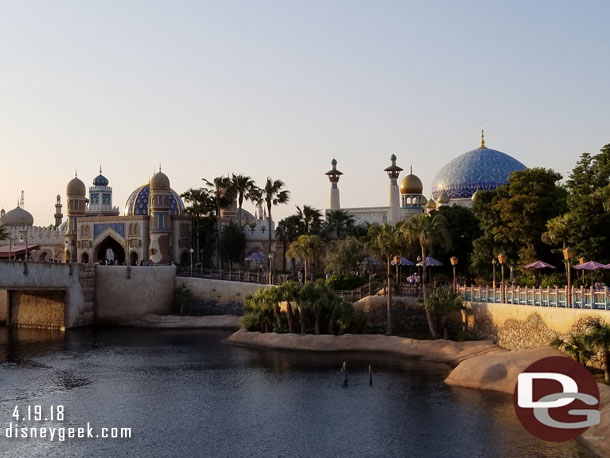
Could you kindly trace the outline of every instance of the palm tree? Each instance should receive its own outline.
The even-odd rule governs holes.
[[[186,214],[190,216],[195,229],[193,232],[195,238],[197,254],[199,262],[203,263],[203,259],[199,259],[201,251],[200,244],[200,227],[199,227],[201,218],[205,216],[214,215],[215,209],[215,200],[210,190],[203,188],[198,189],[190,189],[183,193],[181,196],[187,204],[185,211]]]
[[[387,335],[390,335],[392,331],[391,310],[392,298],[392,287],[391,262],[394,256],[401,254],[404,250],[404,238],[400,228],[400,224],[390,225],[385,223],[381,226],[377,225],[371,225],[369,229],[367,237],[366,248],[373,256],[386,261],[387,269],[388,292],[387,297]]]
[[[336,239],[341,239],[341,235],[346,232],[352,229],[355,225],[355,221],[354,216],[350,214],[344,210],[330,210],[326,215],[325,227],[325,231],[329,232],[334,232]]]
[[[297,210],[297,215],[301,222],[303,227],[303,233],[307,234],[316,233],[318,232],[322,222],[322,215],[321,211],[315,208],[308,205],[304,205],[302,209],[298,206],[296,206]]]
[[[278,179],[274,180],[269,177],[268,176],[265,185],[262,191],[261,196],[267,206],[268,218],[268,262],[269,272],[271,272],[271,257],[269,256],[271,252],[272,234],[272,207],[281,204],[287,204],[289,200],[290,192],[284,189],[285,183]]]
[[[239,174],[240,175],[233,174],[231,179],[233,188],[237,196],[238,208],[237,219],[240,226],[243,224],[241,219],[242,213],[242,208],[244,199],[250,199],[250,194],[255,186],[255,184],[251,177],[245,175]]]
[[[546,224],[547,231],[541,235],[542,242],[548,245],[555,245],[562,244],[562,249],[565,250],[567,246],[567,242],[570,235],[571,227],[573,226],[570,214],[568,213],[550,219]],[[568,269],[567,260],[564,260],[565,271],[567,276]]]
[[[426,289],[426,265],[427,255],[432,246],[438,246],[447,249],[451,246],[451,238],[449,233],[447,220],[440,214],[436,213],[434,216],[422,214],[416,215],[406,222],[402,229],[408,241],[412,243],[418,244],[421,249],[422,266],[422,284],[423,302],[426,303],[427,296]],[[437,338],[437,333],[430,310],[427,307],[425,310],[431,334],[433,338]]]
[[[452,313],[463,309],[462,299],[459,294],[446,287],[439,287],[434,290],[427,299],[423,306],[431,311],[440,319],[443,326],[444,338],[448,339],[447,317]]]
[[[309,268],[310,264],[315,257],[321,255],[324,251],[325,246],[321,238],[316,235],[305,235],[305,234],[298,237],[296,241],[292,242],[286,254],[286,257],[295,258],[299,258],[303,260],[304,268],[304,281],[307,282]]]
[[[282,284],[279,288],[282,300],[286,301],[288,329],[289,334],[294,332],[294,312],[292,306],[293,302],[297,301],[300,289],[300,285],[292,281],[289,281]]]
[[[276,227],[275,234],[277,239],[282,239],[283,243],[283,271],[286,272],[286,253],[288,248],[288,244],[293,242],[298,237],[299,233],[300,220],[297,215],[293,215],[279,221]],[[292,258],[292,270],[294,273],[294,258]]]
[[[557,337],[551,342],[551,346],[555,347],[567,354],[580,363],[586,366],[587,361],[591,359],[594,354],[584,335],[575,334],[572,335],[566,340]]]
[[[230,177],[221,176],[215,178],[211,181],[204,178],[203,179],[213,199],[215,214],[217,220],[216,237],[216,265],[219,266],[219,236],[221,231],[220,220],[221,210],[231,204],[235,197],[235,192]]]
[[[588,334],[585,337],[585,341],[590,345],[603,353],[605,379],[606,383],[610,383],[610,325],[607,324],[599,320],[595,320],[590,326]]]

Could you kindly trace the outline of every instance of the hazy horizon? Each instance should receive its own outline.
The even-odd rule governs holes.
[[[342,207],[387,206],[388,177],[383,171],[394,152],[405,176],[411,165],[424,184],[424,194],[429,198],[433,176],[446,162],[478,146],[481,124],[485,127],[487,146],[511,155],[529,167],[548,167],[566,176],[583,152],[595,153],[610,141],[608,112],[610,69],[610,45],[605,32],[610,6],[604,2],[421,2],[244,2],[99,2],[2,2],[0,56],[3,65],[0,80],[0,159],[4,172],[0,181],[0,208],[13,209],[23,189],[26,207],[40,227],[52,224],[56,194],[60,193],[66,215],[65,189],[75,170],[88,187],[101,166],[113,189],[113,204],[122,210],[130,191],[147,182],[160,163],[178,194],[203,184],[200,178],[244,172],[262,184],[267,176],[284,180],[292,195],[289,205],[274,208],[275,220],[293,213],[295,205],[308,204],[324,210],[329,205],[327,171],[334,156],[343,175],[339,184]]]

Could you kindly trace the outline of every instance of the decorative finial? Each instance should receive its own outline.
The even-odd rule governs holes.
[[[102,167],[100,163],[99,172],[101,176],[102,173]]]
[[[413,174],[412,169],[412,164],[410,167],[410,174]]]
[[[75,177],[77,177],[77,169],[75,169]]]
[[[159,171],[160,173],[162,169],[161,164],[160,162],[159,164]]]
[[[485,148],[484,127],[483,129],[483,125],[481,128],[481,139],[480,148]]]

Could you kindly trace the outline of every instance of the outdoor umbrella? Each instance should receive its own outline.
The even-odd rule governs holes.
[[[526,269],[537,269],[538,271],[538,286],[540,286],[541,285],[540,280],[540,270],[544,268],[556,269],[556,267],[540,260],[537,261],[523,266]]]
[[[575,268],[573,269],[591,271],[591,286],[593,286],[593,272],[594,270],[603,269],[608,269],[608,266],[605,265],[595,261],[589,261],[584,263],[573,266]],[[584,272],[583,274],[583,283],[584,281]]]
[[[414,265],[414,263],[406,258],[401,256],[399,264],[401,266],[405,266]],[[393,259],[391,262],[392,265],[396,265],[395,261]]]
[[[443,266],[443,263],[431,256],[427,256],[426,259],[426,265],[427,267],[432,266]],[[417,263],[417,266],[422,266],[423,264],[424,263],[421,262]]]
[[[257,251],[255,251],[247,257],[246,256],[245,261],[254,261],[261,262],[265,260],[266,259],[264,255]]]

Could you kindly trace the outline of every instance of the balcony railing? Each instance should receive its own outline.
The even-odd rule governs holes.
[[[505,290],[505,303],[512,304],[548,307],[568,307],[567,288],[552,287],[542,288],[532,288],[506,285]],[[571,308],[610,310],[610,297],[608,287],[600,289],[579,287],[581,288],[571,288]],[[461,286],[457,288],[464,300],[475,302],[502,303],[502,287],[471,287]]]

